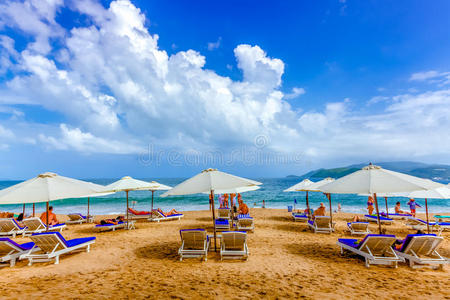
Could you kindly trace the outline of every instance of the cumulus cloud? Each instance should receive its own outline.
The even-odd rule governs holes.
[[[331,158],[339,156],[356,158],[430,155],[450,151],[450,139],[439,139],[450,125],[448,110],[448,90],[443,89],[420,94],[400,95],[384,99],[382,111],[366,114],[354,109],[352,101],[332,99],[314,110],[293,109],[286,99],[293,99],[305,93],[304,89],[296,87],[286,94],[281,91],[285,64],[281,59],[271,57],[257,45],[239,44],[234,50],[237,67],[242,73],[242,80],[234,80],[205,68],[206,57],[194,49],[176,52],[170,55],[158,45],[159,36],[147,28],[145,15],[128,0],[113,1],[107,9],[94,0],[73,1],[70,7],[91,21],[70,29],[64,29],[54,20],[62,1],[49,1],[46,14],[36,0],[30,0],[24,14],[40,26],[34,30],[16,20],[23,3],[6,1],[0,14],[2,25],[18,29],[36,38],[19,54],[10,36],[0,39],[0,58],[7,61],[5,69],[13,73],[13,77],[0,86],[0,104],[11,106],[20,104],[37,106],[64,117],[63,124],[50,124],[33,130],[33,137],[37,136],[36,144],[49,149],[87,153],[106,153],[125,154],[138,153],[149,144],[162,148],[173,148],[185,151],[219,148],[227,151],[237,146],[252,146],[256,136],[265,135],[270,141],[266,148],[286,152],[302,151],[312,157]],[[57,47],[52,47],[50,41],[56,37],[60,40]],[[36,128],[36,124],[29,124],[30,128]]]
[[[207,46],[207,49],[210,51],[212,51],[219,48],[221,45],[222,37],[219,37],[217,41],[215,42],[209,42]]]

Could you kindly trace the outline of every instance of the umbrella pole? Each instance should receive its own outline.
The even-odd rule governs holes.
[[[211,199],[212,207],[213,222],[214,226],[214,246],[215,252],[217,252],[216,241],[216,231],[215,216],[214,199],[214,194],[213,190],[211,190],[210,199]]]
[[[388,205],[387,200],[387,198],[389,197],[383,197],[385,198],[386,210],[386,214],[389,219]]]
[[[126,213],[127,221],[127,229],[129,229],[129,210],[128,212],[129,208],[128,193],[129,192],[127,189],[126,194],[127,209]]]
[[[151,219],[153,219],[153,210],[154,196],[154,192],[152,189],[152,194],[151,209]]]
[[[379,234],[382,234],[381,226],[380,217],[378,203],[376,193],[373,193],[376,206],[377,218],[379,230]]]
[[[23,205],[23,212],[22,213],[24,217],[25,215],[25,202]]]
[[[87,209],[86,222],[89,223],[89,219],[90,207],[90,199],[88,196],[87,201]]]
[[[310,209],[308,195],[308,191],[306,191],[306,198],[307,214],[309,220],[310,218]]]
[[[425,198],[426,215],[427,224],[427,228],[428,234],[430,233],[429,222],[428,207],[427,202],[427,198]]]
[[[35,203],[33,203],[33,217],[35,217]]]
[[[46,205],[46,211],[47,209],[46,216],[46,231],[48,231],[49,227],[49,203],[47,200]]]
[[[331,194],[327,194],[327,197],[329,201],[330,213],[330,223],[333,224],[332,210],[331,199]]]

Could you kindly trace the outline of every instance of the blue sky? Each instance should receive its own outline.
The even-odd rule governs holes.
[[[168,177],[188,176],[209,166],[251,177],[267,177],[297,174],[319,167],[335,167],[353,163],[376,161],[409,160],[438,163],[450,163],[450,38],[449,1],[343,1],[156,1],[34,0],[20,1],[6,0],[0,6],[0,178],[26,178],[48,170],[81,178],[131,175],[137,177]]]

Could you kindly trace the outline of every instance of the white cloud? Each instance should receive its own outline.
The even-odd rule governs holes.
[[[58,62],[46,52],[33,50],[32,44],[20,53],[15,52],[14,45],[8,38],[1,49],[8,49],[7,68],[16,75],[0,88],[0,105],[31,104],[64,117],[63,124],[40,126],[29,124],[30,132],[26,137],[24,125],[19,128],[9,127],[14,135],[29,141],[38,136],[37,144],[54,149],[87,153],[137,153],[149,143],[161,148],[186,151],[216,148],[226,151],[234,147],[252,145],[256,136],[263,134],[271,138],[267,148],[285,152],[301,151],[318,159],[332,159],[338,157],[349,157],[355,160],[363,158],[407,158],[423,155],[447,155],[450,150],[450,139],[445,139],[450,125],[448,109],[448,91],[444,89],[418,94],[399,95],[391,98],[374,98],[373,102],[383,100],[381,111],[365,113],[353,107],[351,101],[330,101],[314,110],[294,109],[285,100],[300,96],[305,91],[297,86],[288,94],[281,93],[284,64],[282,60],[270,57],[257,45],[238,45],[234,50],[238,68],[242,71],[243,77],[241,81],[218,75],[212,70],[205,69],[206,57],[192,49],[176,52],[172,56],[158,46],[158,35],[149,33],[144,14],[130,2],[125,0],[112,1],[107,10],[96,2],[87,0],[73,3],[75,9],[89,18],[95,26],[87,25],[73,28],[60,36],[62,49],[46,49],[58,53]],[[44,15],[36,8],[31,11],[48,27],[60,28],[52,14]],[[11,22],[10,26],[24,30],[21,24]],[[20,15],[20,11],[11,12],[8,6],[8,14]],[[53,36],[46,34],[46,42]],[[58,13],[55,5],[52,12]]]
[[[221,45],[222,37],[219,37],[217,41],[215,42],[209,42],[207,46],[207,49],[210,51],[212,51],[219,48]]]
[[[450,72],[440,72],[433,70],[429,70],[431,71],[427,71],[414,73],[410,76],[410,81],[421,81],[431,83],[435,83],[441,86],[445,85],[450,84]]]
[[[305,94],[305,92],[306,92],[304,88],[294,87],[290,93],[284,95],[284,99],[294,99],[300,96],[301,95]]]

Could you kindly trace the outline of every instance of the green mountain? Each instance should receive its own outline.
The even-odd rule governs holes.
[[[450,165],[430,164],[405,161],[400,161],[398,162],[379,162],[374,164],[390,170],[400,172],[419,177],[431,179],[437,181],[446,182],[450,181]],[[314,170],[300,176],[296,176],[300,179],[304,179],[307,178],[316,180],[326,178],[326,177],[339,178],[356,171],[367,165],[367,163],[360,164],[357,164],[344,167],[328,169],[320,169]],[[289,177],[294,177],[294,175],[289,175]]]

